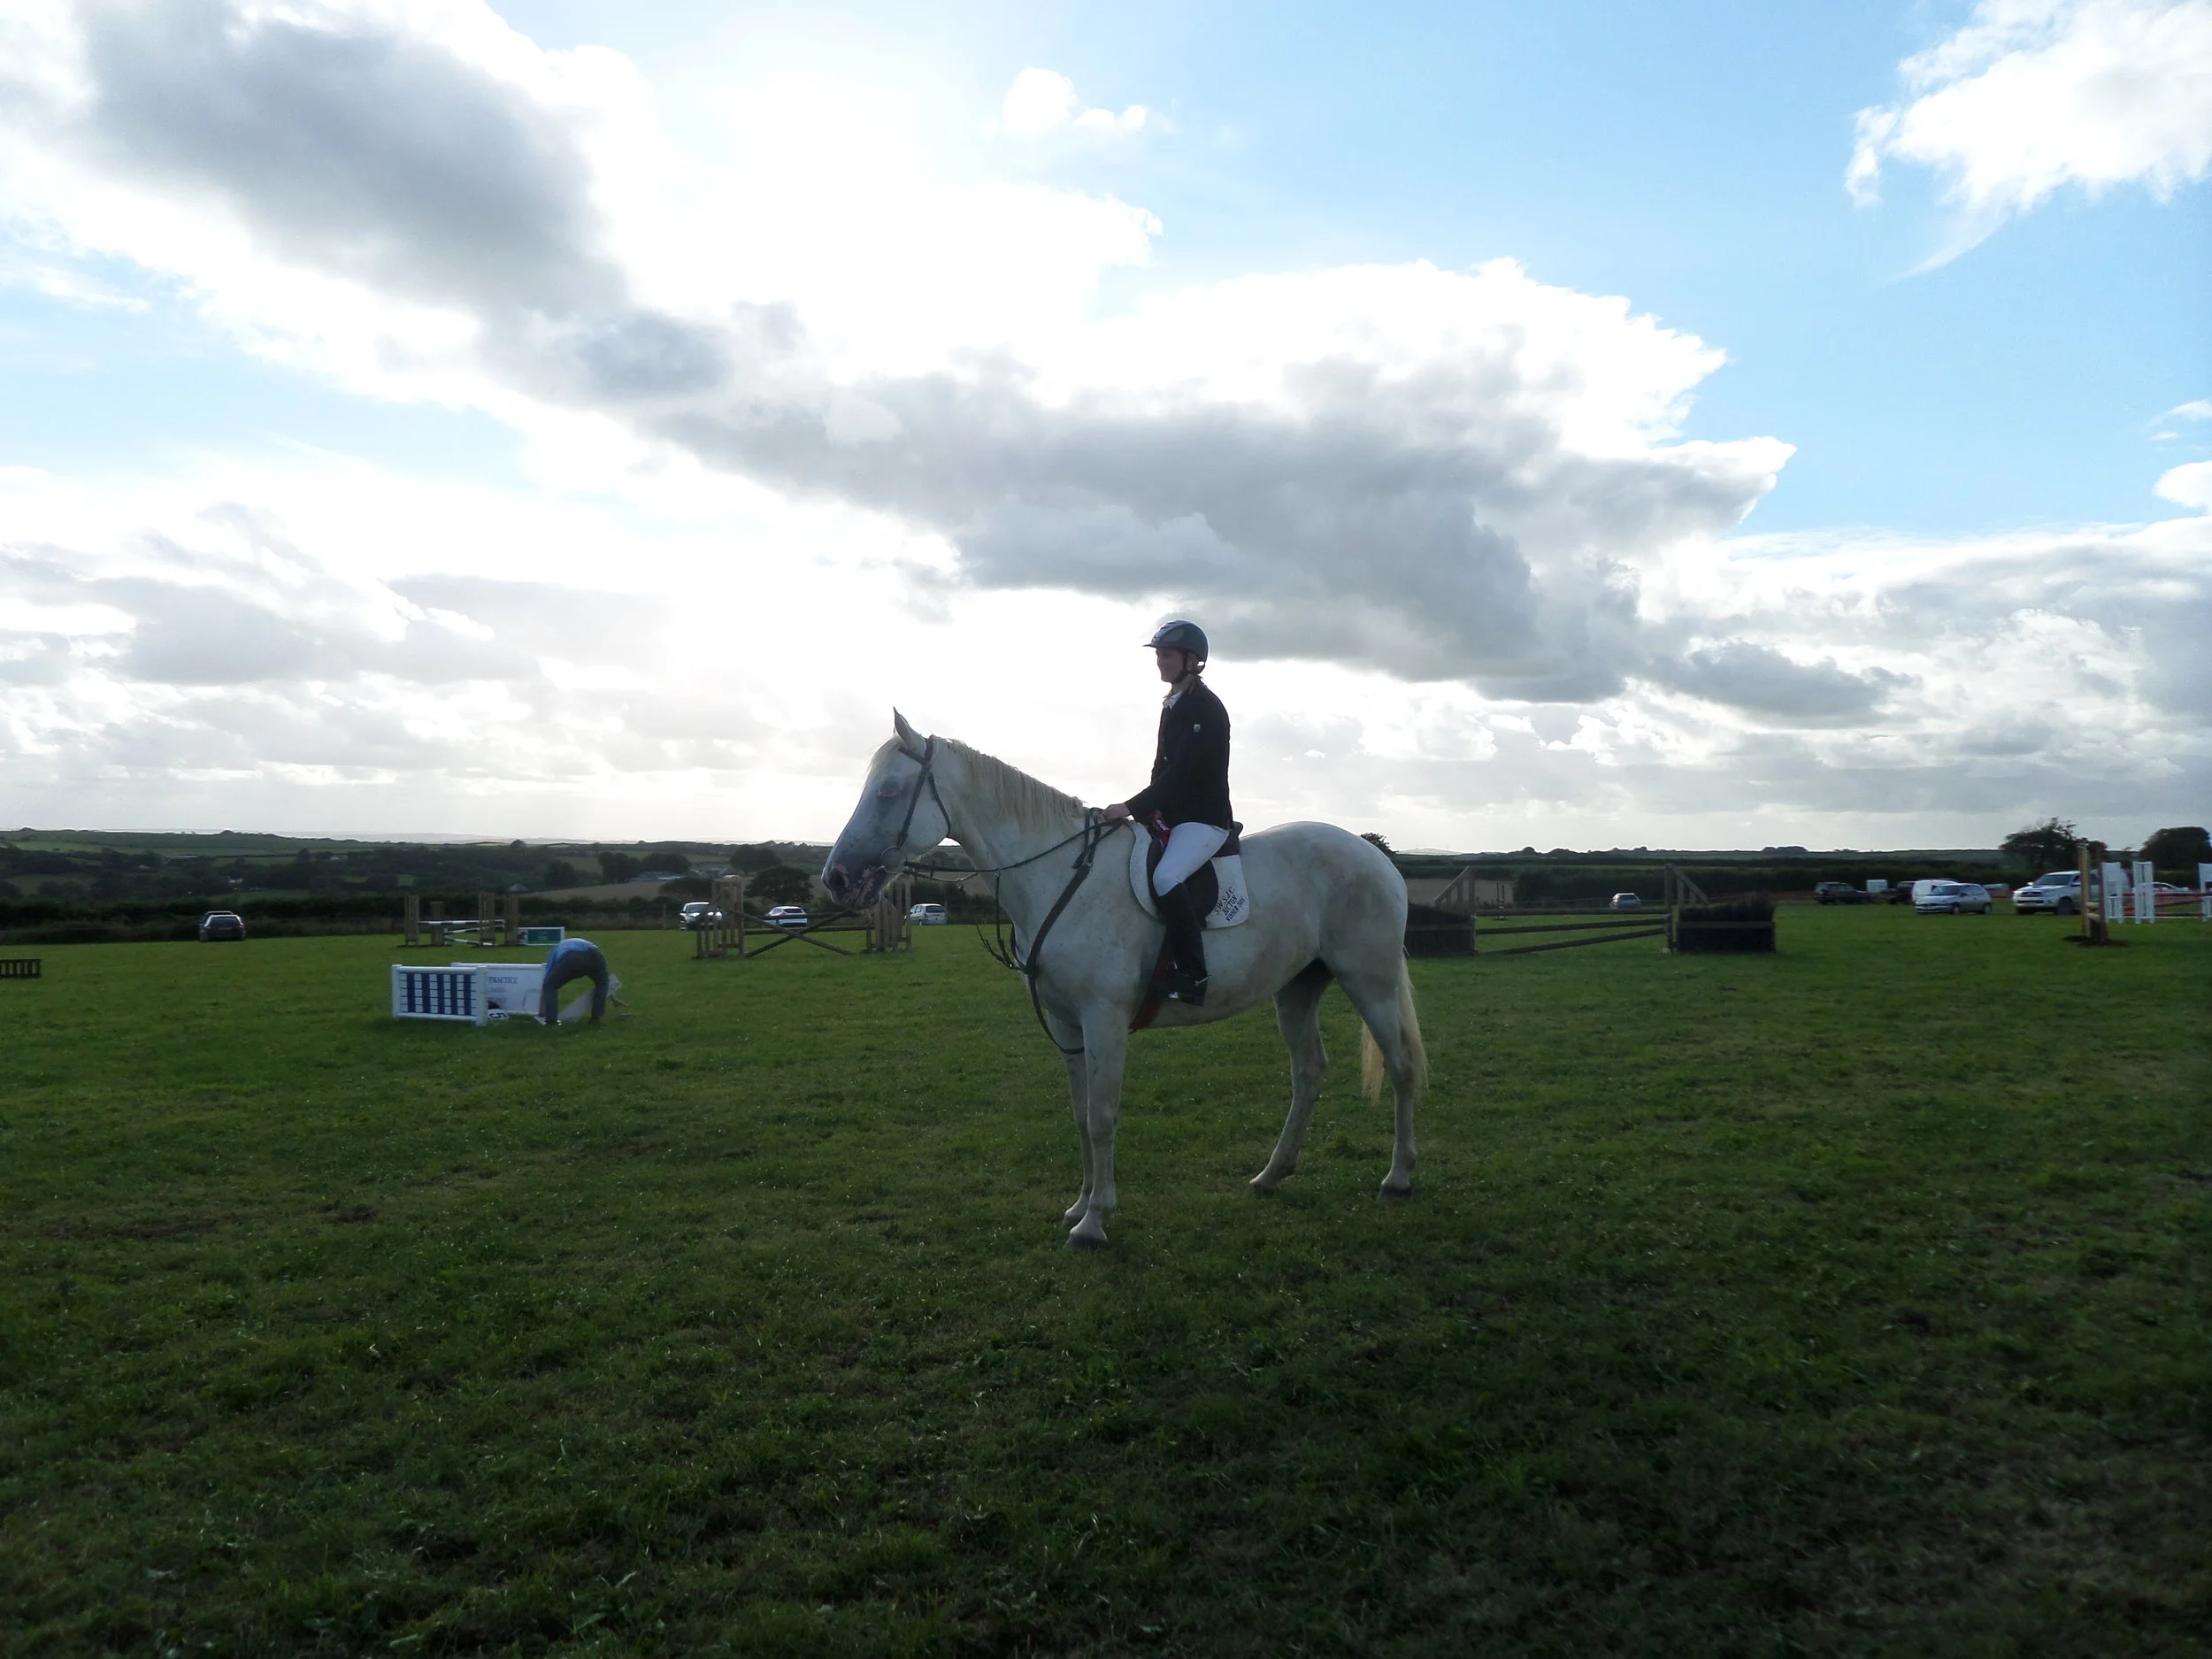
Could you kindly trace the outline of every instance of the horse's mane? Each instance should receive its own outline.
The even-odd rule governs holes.
[[[968,776],[980,796],[989,805],[997,808],[1025,831],[1041,833],[1064,829],[1068,817],[1080,818],[1087,810],[1085,803],[1046,784],[1008,764],[958,741],[940,736],[937,742],[959,756],[967,764]]]

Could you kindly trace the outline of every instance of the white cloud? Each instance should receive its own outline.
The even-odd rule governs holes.
[[[1001,129],[1018,139],[1036,140],[1067,134],[1102,141],[1125,138],[1148,131],[1161,131],[1165,125],[1162,116],[1142,105],[1133,104],[1118,112],[1102,108],[1084,108],[1069,77],[1051,70],[1033,66],[1024,69],[1015,76],[1002,101],[1000,118]]]
[[[412,480],[312,457],[184,480],[13,479],[0,495],[0,788],[30,822],[77,809],[118,822],[750,838],[833,830],[895,701],[926,726],[965,737],[1094,801],[1125,795],[1148,757],[1148,605],[1046,590],[951,589],[938,620],[916,614],[888,572],[933,549],[864,514],[749,498],[665,517]],[[1234,618],[1215,619],[1217,680],[1236,718],[1239,813],[1254,826],[1317,814],[1386,832],[1400,844],[1455,846],[1982,841],[2050,810],[2095,820],[2120,841],[2198,813],[2212,783],[2212,687],[2200,641],[2212,634],[2212,516],[2144,526],[1938,542],[1792,537],[1685,541],[1646,563],[1617,687],[1576,706],[1527,702],[1457,680],[1418,683],[1343,662],[1268,659]]]
[[[1787,445],[1676,442],[1686,401],[1722,354],[1609,299],[1547,287],[1506,262],[1463,274],[1417,265],[1244,279],[1175,296],[1112,319],[1084,315],[1101,268],[1145,257],[1152,222],[1137,209],[1033,186],[916,194],[950,219],[956,234],[864,261],[871,299],[826,298],[803,260],[774,269],[689,247],[649,213],[611,214],[623,156],[658,153],[633,76],[604,54],[544,53],[473,7],[428,30],[405,8],[365,4],[340,11],[90,10],[50,61],[5,150],[12,206],[59,241],[181,280],[251,347],[386,394],[473,403],[560,446],[541,475],[653,481],[692,459],[792,495],[859,503],[950,542],[952,585],[1077,590],[1122,601],[1210,606],[1260,653],[1368,664],[1419,679],[1466,679],[1520,695],[1602,696],[1645,651],[1634,627],[1635,570],[1676,541],[1731,530],[1772,484]],[[879,241],[909,227],[866,192],[809,198],[809,224],[863,220]],[[877,326],[919,282],[928,300],[980,292],[993,315],[950,304],[895,341]],[[772,207],[731,236],[757,243]],[[745,181],[705,188],[751,203]]]
[[[2154,484],[2154,491],[2160,497],[2186,507],[2212,511],[2212,460],[2177,465],[2164,472]]]
[[[1970,241],[2071,185],[2093,193],[2137,182],[2162,197],[2212,172],[2212,0],[1981,0],[1964,28],[1900,65],[1909,98],[1900,104],[1862,110],[1846,183],[1862,204],[1878,199],[1881,168],[1893,160],[1933,168],[1945,176],[1948,198],[1966,211]]]

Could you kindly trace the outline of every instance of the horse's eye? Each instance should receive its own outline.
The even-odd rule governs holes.
[[[887,801],[897,798],[902,794],[902,784],[896,780],[887,780],[879,787],[878,794],[879,799]]]

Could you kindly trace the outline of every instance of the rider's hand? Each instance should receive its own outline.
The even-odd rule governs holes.
[[[1106,822],[1114,822],[1127,818],[1133,815],[1125,803],[1115,803],[1105,807],[1102,810],[1102,816]]]

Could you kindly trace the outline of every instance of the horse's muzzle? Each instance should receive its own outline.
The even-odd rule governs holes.
[[[885,866],[877,864],[856,875],[841,863],[833,863],[824,872],[824,886],[833,902],[854,910],[866,909],[876,902],[887,882],[887,872]]]

